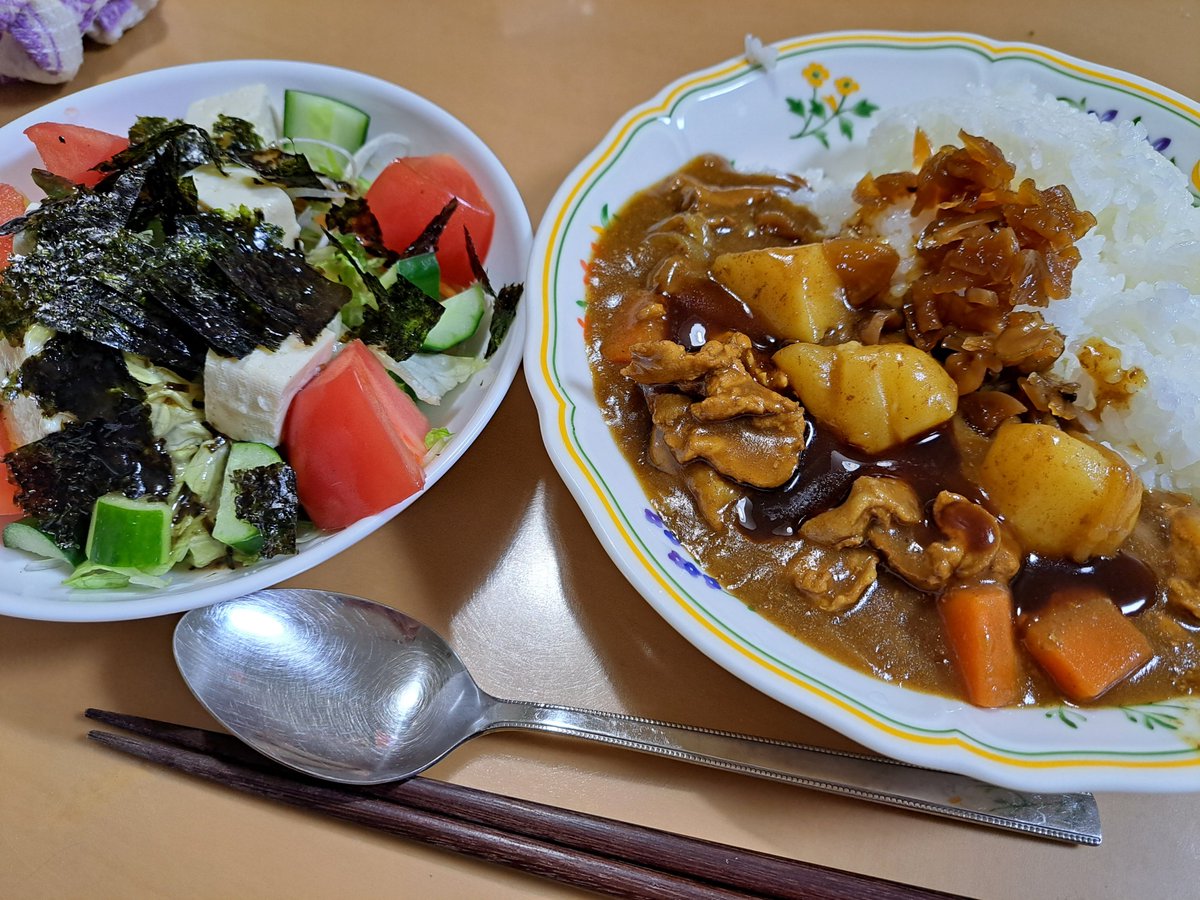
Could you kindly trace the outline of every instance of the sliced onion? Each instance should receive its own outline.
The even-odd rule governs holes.
[[[405,135],[389,132],[377,136],[369,140],[357,151],[353,154],[353,162],[358,176],[372,182],[385,167],[397,158],[410,155],[412,148],[411,142]]]

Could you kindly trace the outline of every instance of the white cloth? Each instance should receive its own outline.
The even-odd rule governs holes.
[[[0,81],[23,80],[47,83],[61,83],[71,80],[77,73],[83,60],[83,40],[85,36],[106,44],[114,43],[131,27],[138,24],[159,0],[0,0]]]

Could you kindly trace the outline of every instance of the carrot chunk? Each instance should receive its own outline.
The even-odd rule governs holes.
[[[1020,699],[1020,672],[1011,592],[1006,585],[990,583],[965,585],[949,588],[938,597],[938,607],[953,663],[961,678],[968,698],[975,705],[989,708],[1015,705]]]
[[[1073,588],[1055,592],[1047,603],[1024,623],[1023,642],[1029,653],[1068,698],[1078,701],[1093,701],[1152,660],[1154,653],[1149,641],[1103,592],[1089,588]]]
[[[601,344],[600,353],[608,362],[620,365],[628,365],[632,360],[632,347],[639,343],[666,339],[668,335],[666,312],[661,298],[649,291],[634,291],[623,299]]]

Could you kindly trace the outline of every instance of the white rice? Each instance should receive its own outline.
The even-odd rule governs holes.
[[[1093,385],[1075,355],[1085,342],[1098,337],[1121,353],[1121,366],[1142,368],[1149,383],[1122,408],[1106,407],[1092,435],[1123,455],[1148,486],[1200,495],[1200,208],[1194,207],[1184,174],[1148,144],[1143,127],[1126,122],[1107,123],[1020,83],[992,89],[972,86],[961,95],[894,109],[881,116],[866,145],[870,168],[875,174],[911,168],[914,130],[921,126],[934,148],[955,142],[960,129],[993,141],[1016,167],[1018,180],[1030,176],[1040,188],[1066,183],[1079,207],[1095,214],[1098,224],[1077,244],[1083,258],[1074,273],[1071,297],[1051,303],[1043,315],[1067,336],[1067,351],[1056,366],[1056,374],[1081,385],[1080,404],[1089,410],[1095,405]],[[813,194],[804,198],[833,233],[854,209],[849,193],[854,183],[821,178],[819,173],[807,173],[816,177]],[[914,231],[909,223],[893,221],[880,230],[893,245],[903,245]]]

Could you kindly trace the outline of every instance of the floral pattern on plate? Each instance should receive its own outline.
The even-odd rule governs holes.
[[[1100,110],[1090,108],[1086,97],[1076,99],[1065,96],[1058,96],[1059,100],[1097,117],[1100,121],[1107,122],[1117,121],[1122,118],[1119,110],[1115,108]],[[1189,189],[1193,195],[1195,204],[1200,206],[1200,159],[1197,158],[1189,173]],[[1147,141],[1155,151],[1165,155],[1172,144],[1172,138],[1165,136],[1154,138],[1147,134]],[[1173,155],[1169,159],[1173,164],[1182,169],[1186,165]],[[1141,115],[1135,115],[1129,119],[1134,124],[1141,124]]]
[[[860,91],[860,86],[852,77],[841,76],[832,80],[833,91],[818,96],[830,77],[829,69],[817,62],[812,62],[803,70],[802,75],[811,89],[811,96],[805,99],[787,97],[787,105],[790,112],[802,118],[801,130],[791,135],[791,139],[814,138],[826,149],[830,148],[829,128],[836,123],[839,132],[848,142],[854,139],[854,118],[867,119],[880,108],[863,97],[851,103],[851,97]]]
[[[524,365],[549,454],[606,549],[647,602],[689,641],[746,683],[883,754],[1024,790],[1200,790],[1200,699],[1191,698],[1138,707],[1072,706],[982,710],[951,699],[910,691],[849,669],[806,646],[756,614],[737,598],[704,582],[704,573],[647,515],[646,494],[616,446],[596,405],[579,325],[580,265],[587,266],[596,232],[621,202],[702,152],[719,152],[745,168],[766,167],[796,171],[853,156],[877,118],[875,110],[956,91],[963,83],[1029,80],[1052,97],[1087,97],[1088,108],[1139,117],[1152,142],[1165,136],[1181,170],[1200,157],[1200,104],[1149,81],[1029,44],[1006,43],[966,34],[849,32],[800,37],[777,44],[777,63],[768,70],[739,57],[676,81],[622,118],[561,186],[538,229],[528,278],[530,324]],[[873,108],[864,116],[852,112],[865,96]],[[824,127],[830,151],[810,132]],[[1200,167],[1190,173],[1193,190],[1200,189]],[[851,136],[837,123],[849,115]]]

